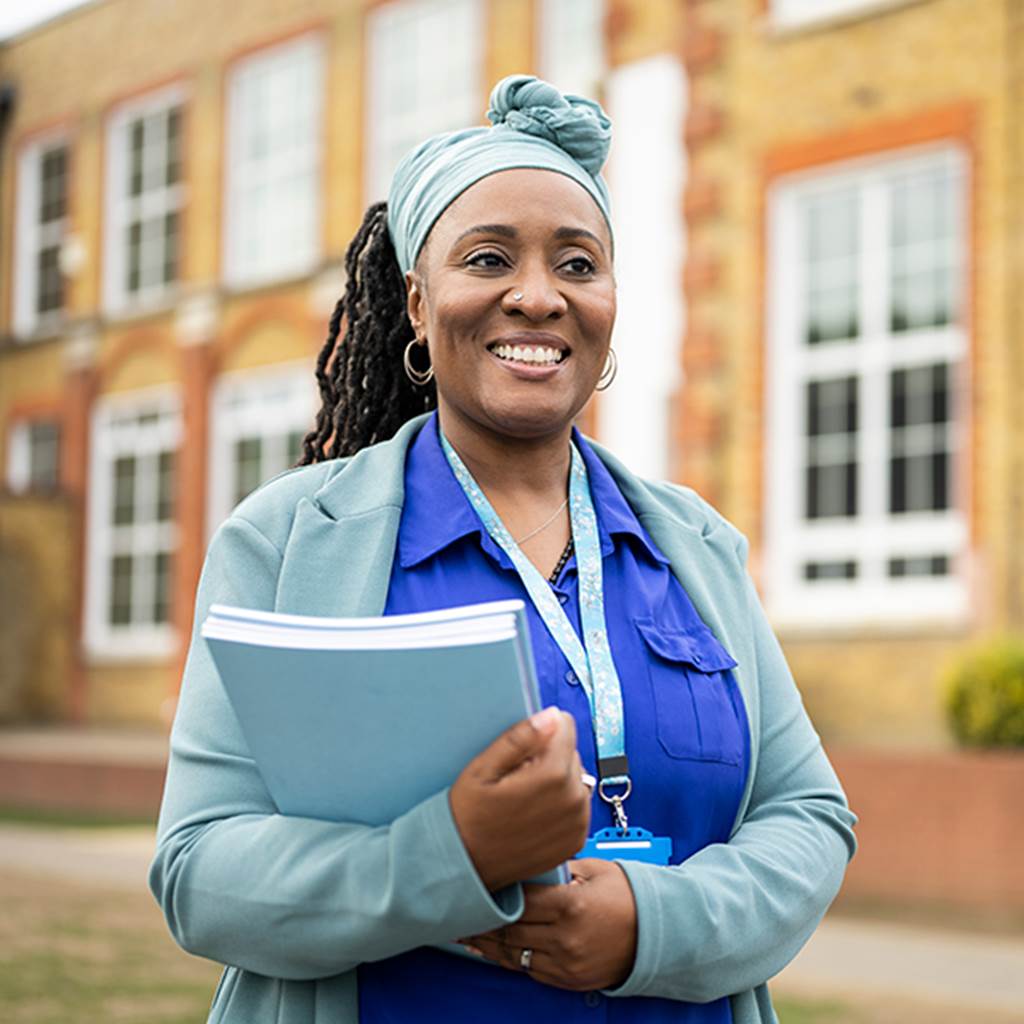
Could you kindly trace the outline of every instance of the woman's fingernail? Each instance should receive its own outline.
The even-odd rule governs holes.
[[[463,943],[463,948],[475,956],[482,958],[484,956],[483,952],[479,948],[469,944]]]
[[[543,733],[547,733],[553,730],[557,723],[562,712],[556,706],[549,706],[532,715],[530,720],[535,729]]]

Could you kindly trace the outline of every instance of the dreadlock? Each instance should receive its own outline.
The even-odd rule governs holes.
[[[387,227],[387,203],[381,202],[369,206],[345,256],[346,287],[330,318],[327,338],[317,358],[316,373],[322,404],[313,429],[304,437],[300,466],[352,454],[379,441],[389,439],[409,418],[436,407],[436,391],[432,381],[425,388],[414,385],[403,370],[403,350],[415,335],[406,312],[406,289]]]

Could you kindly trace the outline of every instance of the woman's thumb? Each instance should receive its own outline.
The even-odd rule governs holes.
[[[559,729],[563,713],[555,707],[548,707],[526,719],[520,721],[500,735],[483,754],[485,774],[495,780],[513,771],[527,760],[540,754],[546,747],[551,738]]]

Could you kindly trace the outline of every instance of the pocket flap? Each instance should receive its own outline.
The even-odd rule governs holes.
[[[636,619],[635,623],[648,646],[657,654],[667,660],[689,664],[704,672],[714,672],[733,668],[738,664],[716,638],[708,627],[701,625],[686,631],[660,626],[652,619]]]

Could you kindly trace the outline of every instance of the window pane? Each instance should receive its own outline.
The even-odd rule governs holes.
[[[809,519],[839,516],[848,517],[857,515],[857,470],[856,453],[858,422],[858,380],[854,376],[829,380],[809,381],[806,387],[806,425],[805,516]]]
[[[179,216],[177,212],[170,212],[164,218],[164,258],[162,279],[163,283],[169,283],[177,279],[178,275],[179,231]]]
[[[843,579],[854,579],[857,575],[857,562],[850,560],[840,561],[817,561],[804,563],[804,579],[808,581],[817,581]]]
[[[128,228],[127,278],[126,285],[128,293],[135,293],[139,291],[141,284],[141,264],[142,254],[141,250],[142,226],[140,222],[136,221],[130,224]]]
[[[66,192],[67,150],[63,145],[43,153],[40,165],[40,210],[39,221],[43,224],[62,219],[66,213]]]
[[[302,455],[302,444],[305,434],[303,431],[294,431],[287,434],[286,450],[287,468],[295,466],[298,462]]]
[[[858,315],[859,292],[857,274],[859,243],[858,196],[855,190],[846,190],[810,200],[803,207],[804,252],[807,287],[805,299],[806,318],[804,337],[808,344],[855,338],[859,334]]]
[[[59,481],[59,426],[52,422],[39,421],[31,424],[29,428],[29,486],[34,489],[45,490],[56,488]]]
[[[129,176],[128,189],[129,195],[133,197],[141,195],[143,188],[144,125],[142,119],[138,119],[131,122],[128,129],[129,137]]]
[[[172,560],[170,554],[166,552],[158,552],[154,559],[154,571],[153,575],[154,587],[154,595],[152,621],[157,624],[169,622],[170,610],[171,586],[171,572]]]
[[[38,253],[36,309],[41,314],[62,308],[63,300],[63,281],[59,266],[59,245],[43,247]]]
[[[115,525],[122,525],[131,524],[135,517],[135,492],[136,460],[134,456],[122,456],[114,460],[114,497],[112,513],[112,520]]]
[[[171,521],[174,513],[174,486],[175,482],[174,471],[174,453],[167,451],[159,453],[158,460],[157,520],[161,522]]]
[[[133,561],[130,555],[118,555],[113,557],[110,564],[110,591],[109,622],[114,625],[126,625],[131,622],[132,584]]]
[[[895,332],[940,326],[956,321],[958,315],[960,268],[960,240],[955,208],[958,180],[947,168],[939,167],[895,178],[891,184],[891,296],[890,327]]]
[[[890,377],[890,425],[889,508],[894,513],[944,510],[951,507],[951,487],[950,474],[952,453],[950,371],[949,364],[935,364],[916,368],[894,370]]]
[[[258,487],[262,479],[262,440],[257,437],[239,439],[235,444],[235,454],[234,458],[236,486],[235,491],[235,503],[239,502],[250,493]]]
[[[899,557],[890,559],[888,563],[888,575],[893,578],[922,577],[935,577],[948,575],[950,571],[950,558],[945,555],[933,555],[929,556]]]
[[[181,109],[176,107],[168,111],[166,129],[166,166],[165,181],[168,186],[175,184],[181,179]]]

